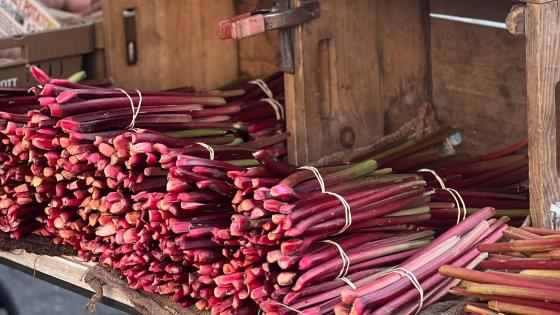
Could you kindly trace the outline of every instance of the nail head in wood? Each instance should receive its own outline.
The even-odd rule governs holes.
[[[340,132],[340,141],[343,147],[345,148],[349,148],[353,147],[356,141],[356,136],[354,131],[353,128],[347,126],[343,128]]]

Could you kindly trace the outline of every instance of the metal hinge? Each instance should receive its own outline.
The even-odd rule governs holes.
[[[320,16],[320,6],[318,1],[310,2],[305,3],[299,7],[293,8],[291,0],[275,0],[275,7],[261,9],[248,13],[240,15],[228,20],[220,22],[219,29],[220,38],[225,39],[241,39],[256,35],[271,30],[279,30],[280,34],[281,66],[281,70],[285,72],[294,73],[293,27],[310,21]]]

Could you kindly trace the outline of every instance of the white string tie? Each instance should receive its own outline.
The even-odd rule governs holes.
[[[330,195],[336,197],[340,201],[344,208],[345,212],[345,225],[341,229],[341,230],[332,235],[337,235],[342,233],[346,231],[350,227],[352,223],[352,219],[351,208],[349,204],[341,195],[331,192],[326,191],[325,182],[318,169],[312,166],[304,166],[299,168],[300,169],[308,170],[312,172],[315,176],[320,186],[322,193]]]
[[[195,143],[203,147],[209,151],[210,160],[214,160],[215,158],[215,152],[213,148],[207,144],[205,143],[199,142],[197,142]]]
[[[300,169],[307,170],[312,171],[318,181],[321,189],[321,192],[324,193],[326,192],[325,184],[323,179],[318,169],[312,166],[304,166],[299,168]]]
[[[272,302],[285,308],[291,311],[295,312],[299,314],[305,314],[305,313],[301,311],[284,304],[280,302],[276,301],[272,301]]]
[[[273,99],[274,97],[274,95],[264,80],[260,79],[256,79],[248,82],[251,84],[253,84],[258,86],[267,96],[269,98]]]
[[[338,250],[340,254],[343,264],[343,265],[337,277],[338,279],[345,278],[348,273],[350,266],[350,262],[349,258],[341,246],[337,243],[331,240],[326,239],[328,240],[323,240],[322,242],[334,245]]]
[[[462,220],[465,220],[467,215],[467,208],[463,198],[462,197],[458,191],[452,188],[447,188],[447,189],[451,194],[451,192],[455,194],[459,200],[462,208],[463,212]],[[457,207],[460,208],[458,203],[457,202]]]
[[[341,234],[347,230],[352,224],[352,219],[351,208],[349,204],[341,195],[331,192],[325,192],[325,194],[327,194],[331,195],[335,197],[340,201],[344,208],[345,212],[345,224],[343,228],[338,232],[335,235]]]
[[[436,179],[440,185],[442,189],[444,189],[446,188],[445,184],[443,180],[434,170],[428,169],[421,169],[416,172],[418,172],[431,173]]]
[[[283,120],[285,117],[284,109],[282,105],[276,99],[270,98],[264,98],[260,101],[267,102],[274,110],[276,115],[276,119],[279,120]]]
[[[343,281],[347,284],[354,290],[356,290],[357,287],[356,286],[351,280],[345,277],[340,277],[342,278],[338,278]]]
[[[136,120],[140,112],[141,107],[143,99],[143,97],[140,91],[136,90],[137,93],[139,98],[138,104],[139,105],[135,106],[132,98],[124,89],[118,88],[116,90],[120,91],[125,94],[125,96],[129,99],[131,107],[132,114],[132,118],[130,123],[126,128],[126,129],[135,130],[135,126]]]
[[[420,284],[420,283],[414,274],[405,268],[399,267],[394,269],[390,272],[394,272],[408,278],[413,285],[418,291],[420,295],[420,302],[418,308],[414,314],[418,314],[422,308],[424,303],[424,292]]]
[[[466,204],[458,191],[452,188],[447,188],[443,180],[434,170],[428,169],[421,169],[417,171],[420,172],[431,173],[436,179],[440,185],[442,190],[446,191],[451,195],[454,200],[458,211],[457,216],[457,225],[461,220],[461,213],[462,215],[462,220],[466,219],[467,211]]]

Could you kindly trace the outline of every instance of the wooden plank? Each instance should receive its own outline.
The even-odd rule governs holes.
[[[378,30],[379,38],[382,104],[385,119],[384,126],[385,133],[391,133],[395,131],[405,123],[416,117],[418,106],[430,98],[429,91],[430,82],[429,27],[430,20],[428,14],[428,0],[402,0],[398,1],[378,1]]]
[[[480,154],[512,144],[526,137],[526,91],[522,88],[526,85],[524,55],[524,39],[515,37],[504,30],[442,20],[432,19],[431,38],[432,71],[433,85],[433,101],[437,116],[442,123],[460,126],[464,141],[463,149],[472,154]]]
[[[233,0],[216,0],[212,1],[194,0],[177,1],[169,0],[104,0],[104,14],[106,51],[109,73],[116,85],[124,88],[155,89],[166,89],[189,86],[199,89],[211,89],[230,82],[238,77],[237,47],[235,41],[221,41],[217,35],[217,25],[219,21],[235,15]],[[125,32],[123,14],[124,9],[134,9],[136,13],[136,31],[138,60],[137,64],[128,65],[126,59]]]
[[[244,39],[238,42],[239,52],[239,69],[242,76],[246,76],[251,78],[262,77],[269,75],[278,71],[280,62],[279,36],[277,31],[271,31],[252,37]],[[272,4],[273,0],[236,0],[235,3],[236,14],[251,12],[257,8]]]
[[[461,0],[430,0],[430,12],[435,13],[456,16],[466,17],[480,19],[502,22],[504,22],[508,12],[512,5],[512,0],[471,0],[467,1]]]
[[[348,1],[340,0],[321,0],[321,18],[295,28],[295,57],[296,73],[286,78],[287,110],[287,129],[292,135],[288,143],[290,162],[298,164],[305,164],[330,153],[355,146],[362,146],[383,135],[383,115],[380,98],[380,84],[377,45],[377,15],[372,13],[377,11],[377,1],[363,0]],[[303,0],[294,0],[296,6],[301,4]]]
[[[560,186],[558,174],[557,149],[557,107],[556,100],[558,83],[560,79],[560,4],[556,1],[544,4],[527,4],[525,10],[525,33],[527,40],[526,54],[527,70],[527,76],[529,152],[529,170],[531,213],[532,222],[534,226],[560,229]]]
[[[23,251],[20,253],[16,251],[12,252],[0,251],[0,258],[8,260],[22,266],[54,278],[80,288],[90,291],[94,293],[93,289],[85,282],[83,278],[89,267],[95,266],[93,263],[78,262],[71,257],[55,257],[43,255],[37,255]],[[131,307],[133,307],[132,303],[122,291],[117,288],[105,285],[103,291],[104,296]]]

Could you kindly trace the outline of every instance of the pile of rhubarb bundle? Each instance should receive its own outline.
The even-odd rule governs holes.
[[[507,217],[496,220],[492,218],[495,212],[493,208],[484,208],[441,235],[404,262],[398,265],[393,269],[376,274],[366,281],[361,281],[356,289],[346,287],[341,291],[340,302],[334,307],[336,314],[415,314],[418,310],[423,309],[439,300],[447,293],[447,289],[455,285],[454,279],[438,274],[438,268],[446,264],[459,267],[473,268],[488,255],[477,250],[477,245],[497,242],[502,236],[503,232],[506,227]]]
[[[237,191],[232,203],[237,213],[232,216],[232,225],[227,229],[215,229],[213,238],[230,252],[227,273],[243,282],[250,291],[250,296],[267,313],[315,312],[329,314],[340,300],[339,290],[347,285],[346,279],[360,283],[379,272],[395,265],[414,255],[433,238],[433,231],[416,231],[414,227],[430,219],[429,208],[424,204],[429,200],[424,181],[417,175],[392,175],[388,169],[378,169],[376,161],[366,160],[355,164],[317,169],[298,169],[274,160],[266,151],[259,151],[253,156],[261,163],[260,167],[250,168],[243,172],[233,171],[227,172]]]
[[[492,244],[481,244],[476,248],[487,255],[487,259],[481,262],[480,266],[485,271],[477,271],[455,266],[442,266],[439,270],[440,274],[458,279],[456,286],[450,288],[449,292],[456,295],[480,299],[481,303],[468,303],[464,310],[469,313],[480,314],[535,314],[539,315],[560,313],[560,244],[560,231],[526,227],[519,228],[509,227],[503,233],[510,241]]]
[[[230,253],[212,241],[212,230],[228,227],[231,215],[231,201],[236,191],[227,175],[228,171],[245,171],[244,167],[257,164],[251,155],[258,148],[279,159],[286,154],[282,98],[283,80],[281,75],[275,75],[257,84],[246,84],[232,90],[203,93],[183,92],[146,92],[118,90],[94,87],[51,78],[39,69],[32,66],[32,73],[43,86],[34,90],[37,96],[19,96],[20,91],[10,91],[10,98],[4,102],[7,113],[0,113],[6,121],[2,170],[4,191],[0,224],[15,237],[34,231],[42,235],[53,237],[56,244],[70,244],[77,249],[80,257],[122,271],[132,288],[163,294],[171,294],[173,300],[185,306],[195,303],[200,310],[211,309],[216,313],[256,313],[256,307],[248,297],[248,291],[238,283],[222,276]],[[13,100],[12,94],[29,101],[30,109],[17,102],[19,111],[7,112]]]
[[[457,133],[457,128],[445,127],[417,141],[407,140],[392,146],[384,148],[366,155],[348,155],[347,161],[360,161],[367,158],[376,160],[381,167],[390,168],[396,173],[405,172],[418,172],[427,182],[427,186],[432,188],[435,192],[429,205],[432,218],[428,224],[432,228],[442,231],[456,224],[460,219],[473,213],[488,205],[496,208],[496,218],[507,216],[513,220],[509,224],[520,226],[529,213],[529,198],[526,183],[528,176],[528,160],[527,155],[524,151],[527,145],[527,139],[513,145],[485,155],[473,157],[463,154],[458,154],[454,148],[450,148],[444,144]],[[454,189],[451,192],[443,188]]]
[[[23,127],[30,120],[27,115],[27,111],[39,108],[39,103],[36,97],[25,89],[3,88],[0,91],[0,183],[2,187],[0,195],[0,231],[11,234],[15,239],[42,227],[40,221],[44,220],[44,207],[38,203],[34,195],[37,191],[25,181],[32,175],[29,166],[30,156],[24,150],[22,146],[22,140],[24,136]]]
[[[319,168],[292,166],[280,161],[286,155],[282,76],[278,74],[228,89],[200,93],[189,91],[148,92],[96,87],[51,78],[34,66],[31,72],[42,86],[30,91],[0,90],[1,152],[0,178],[3,188],[0,198],[0,230],[18,238],[31,231],[52,238],[55,243],[73,245],[82,259],[121,271],[131,288],[171,296],[173,301],[217,314],[257,314],[259,308],[269,314],[305,314],[388,313],[410,314],[439,300],[458,281],[436,273],[443,264],[471,268],[486,257],[474,248],[479,243],[493,243],[502,235],[507,219],[496,216],[526,212],[528,195],[516,185],[526,177],[526,156],[518,153],[525,143],[479,158],[442,157],[437,146],[456,130],[447,127],[419,142],[407,142],[351,164]],[[456,189],[468,207],[464,206],[441,185]],[[455,219],[461,207],[470,215],[457,225]],[[424,299],[419,303],[416,286],[422,287]],[[435,173],[416,172],[421,168],[431,168]],[[450,229],[435,239],[437,232],[452,225]],[[486,205],[495,205],[500,209],[486,208],[476,211]]]
[[[510,225],[520,226],[529,214],[529,197],[526,183],[528,176],[528,159],[526,153],[520,153],[527,145],[527,141],[525,140],[514,145],[489,154],[442,165],[434,165],[435,172],[440,177],[436,179],[432,173],[424,171],[420,173],[428,181],[428,185],[435,189],[430,206],[432,217],[429,226],[436,227],[448,227],[456,224],[457,212],[464,212],[464,215],[470,215],[485,206],[490,205],[496,208],[496,217],[507,216],[511,219]],[[451,188],[452,191],[442,189],[442,187]]]

